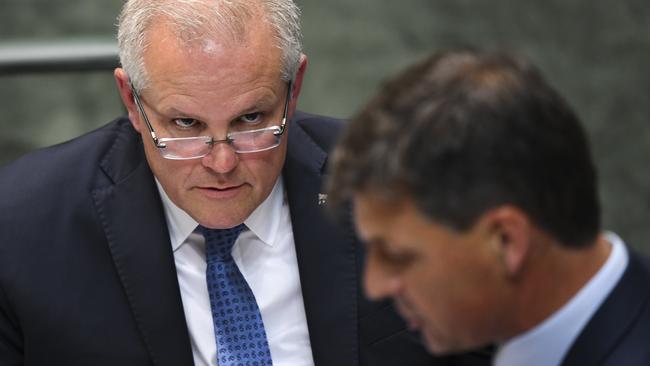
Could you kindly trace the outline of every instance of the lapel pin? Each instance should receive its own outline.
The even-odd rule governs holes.
[[[327,194],[319,193],[318,196],[318,205],[322,205],[326,203],[327,201]]]

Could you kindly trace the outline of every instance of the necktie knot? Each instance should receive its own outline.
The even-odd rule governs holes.
[[[206,244],[206,257],[208,262],[217,261],[225,261],[233,259],[231,255],[232,248],[237,238],[245,227],[244,223],[229,229],[210,229],[200,225],[199,230],[204,236]]]

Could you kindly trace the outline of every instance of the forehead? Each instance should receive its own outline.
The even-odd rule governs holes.
[[[380,196],[369,192],[359,192],[354,195],[354,214],[355,222],[362,228],[382,227],[387,224],[390,224],[392,220],[404,210],[404,206],[408,203],[403,199],[389,200],[384,199]]]
[[[166,22],[162,21],[152,25],[148,32],[148,44],[144,54],[145,68],[152,87],[156,88],[167,85],[181,85],[197,89],[205,88],[210,90],[267,82],[279,82],[282,69],[282,53],[276,42],[272,28],[264,22],[251,22],[244,37],[235,40],[229,35],[209,34],[190,40],[179,38]]]
[[[404,232],[409,230],[410,226],[416,224],[420,224],[424,221],[423,217],[416,208],[411,199],[405,197],[390,199],[390,200],[383,198],[380,194],[376,194],[372,192],[361,192],[354,195],[354,217],[357,228],[362,238],[366,240],[380,240],[392,241],[398,237],[402,236]]]
[[[355,194],[354,199],[354,218],[356,227],[361,239],[368,242],[375,241],[383,242],[390,246],[409,247],[425,245],[432,248],[431,243],[447,243],[469,239],[473,231],[463,232],[458,232],[430,218],[421,211],[413,199],[406,196],[390,200],[383,199],[380,195],[374,195],[368,192]]]

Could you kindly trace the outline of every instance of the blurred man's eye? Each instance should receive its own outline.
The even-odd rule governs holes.
[[[403,267],[411,263],[415,258],[414,253],[407,251],[396,250],[387,248],[387,246],[383,246],[378,248],[377,252],[384,262],[393,266],[398,267]]]

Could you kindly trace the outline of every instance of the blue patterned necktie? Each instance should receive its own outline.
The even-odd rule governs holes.
[[[261,315],[253,293],[236,265],[231,254],[232,246],[245,226],[242,224],[230,229],[209,229],[199,225],[199,229],[206,239],[206,256],[207,262],[206,277],[212,312],[217,349],[217,360],[219,366],[260,366],[272,365],[271,357],[267,339]]]

